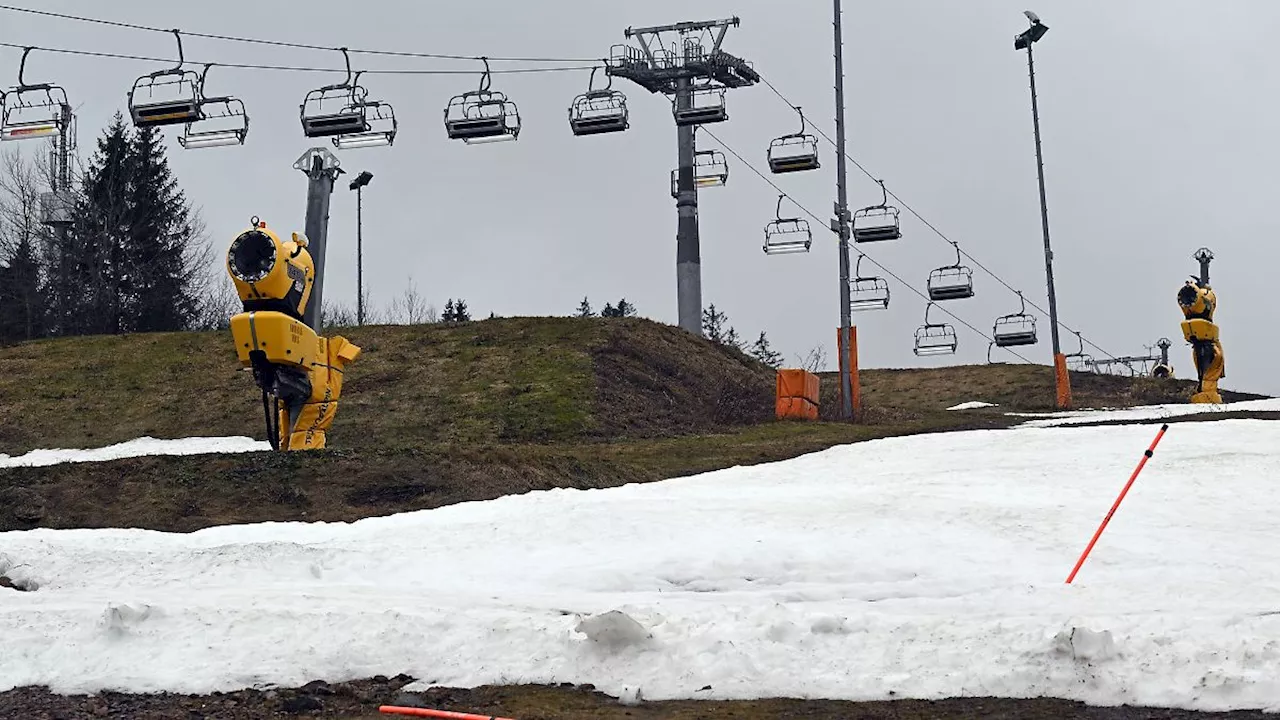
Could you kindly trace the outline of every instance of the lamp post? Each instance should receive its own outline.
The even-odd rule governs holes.
[[[1052,260],[1053,254],[1051,249],[1041,140],[1032,46],[1047,33],[1048,27],[1042,23],[1037,14],[1029,10],[1024,12],[1030,23],[1030,28],[1015,36],[1014,49],[1027,51],[1039,190],[1051,332],[1057,390],[1057,405],[1061,410],[1071,407],[1070,379],[1066,369],[1065,357],[1061,353]]]
[[[362,327],[364,323],[363,289],[362,280],[362,189],[371,181],[373,174],[367,171],[363,171],[349,184],[349,189],[356,191],[357,195],[357,324]]]

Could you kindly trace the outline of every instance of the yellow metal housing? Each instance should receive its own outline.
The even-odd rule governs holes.
[[[257,350],[263,351],[269,363],[297,367],[307,372],[320,355],[319,338],[311,328],[300,321],[281,312],[267,311],[251,312],[236,314],[231,318],[230,327],[235,344],[238,358],[244,367],[250,366],[250,352]]]
[[[1219,329],[1217,325],[1208,320],[1196,318],[1194,319],[1184,320],[1181,324],[1184,337],[1188,342],[1193,341],[1202,341],[1211,342],[1219,340]]]
[[[283,301],[284,307],[275,308],[301,317],[310,298],[315,272],[313,260],[307,251],[305,237],[297,234],[287,241],[283,241],[262,222],[258,226],[246,231],[234,240],[227,254],[226,266],[242,302],[248,303],[259,301]],[[252,260],[261,261],[255,268],[244,267]]]

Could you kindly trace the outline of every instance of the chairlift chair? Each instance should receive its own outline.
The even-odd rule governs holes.
[[[349,56],[346,48],[340,48],[346,61],[347,77],[343,83],[326,86],[309,91],[300,107],[300,116],[304,134],[307,138],[320,138],[362,133],[370,131],[366,116],[366,89],[358,85],[351,72]]]
[[[820,169],[817,138],[805,132],[806,126],[801,107],[794,108],[800,116],[801,128],[799,132],[772,139],[767,151],[768,164],[772,173],[777,174]]]
[[[962,265],[960,261],[961,257],[958,244],[952,241],[957,254],[957,260],[955,264],[941,267],[931,271],[927,283],[929,299],[935,301],[962,299],[973,297],[974,293],[971,268]]]
[[[993,342],[998,347],[1008,347],[1032,345],[1037,343],[1037,334],[1035,317],[1025,313],[1025,300],[1020,292],[1018,292],[1021,304],[1021,312],[998,317],[995,321],[993,327]]]
[[[344,134],[332,138],[333,145],[339,149],[349,149],[392,145],[399,128],[392,105],[383,101],[371,101],[363,100],[358,103],[364,115],[367,129],[361,132]]]
[[[569,122],[572,133],[576,136],[582,136],[626,131],[629,127],[629,113],[623,92],[611,89],[612,76],[608,74],[608,83],[604,89],[593,89],[593,82],[597,68],[592,68],[588,90],[574,99],[569,109]]]
[[[695,187],[699,189],[722,186],[726,184],[729,176],[729,169],[725,155],[717,150],[711,149],[695,151],[694,155],[693,178]],[[671,170],[671,197],[678,197],[679,189],[678,184],[679,170]]]
[[[182,135],[177,138],[179,145],[187,150],[244,144],[247,136],[249,121],[243,102],[238,99],[230,97],[204,98],[201,109],[203,117],[201,121],[187,124]]]
[[[25,63],[28,55],[33,48],[28,46],[24,51],[20,66],[17,85],[0,95],[0,141],[4,141],[51,137],[61,134],[71,121],[71,109],[64,88],[48,83],[26,84],[24,79]]]
[[[782,201],[787,195],[779,194],[776,215],[776,219],[765,225],[764,232],[765,238],[763,246],[763,250],[766,255],[776,255],[809,252],[812,242],[812,234],[810,226],[807,220],[798,217],[788,218],[782,218],[780,211]]]
[[[208,70],[213,65],[207,65],[201,75],[200,84],[202,96],[199,110],[201,117],[198,121],[189,122],[185,125],[183,134],[177,138],[179,145],[188,150],[244,144],[249,126],[249,120],[243,101],[229,96],[211,97],[203,96]]]
[[[727,111],[725,103],[725,88],[710,86],[695,88],[690,94],[690,103],[688,108],[679,108],[676,98],[673,98],[673,115],[676,125],[680,127],[722,122],[728,119]]]
[[[1097,364],[1092,356],[1084,352],[1082,339],[1080,331],[1076,331],[1079,346],[1079,350],[1075,353],[1069,353],[1064,355],[1069,368],[1081,372],[1098,372]]]
[[[485,66],[478,90],[469,91],[453,97],[444,111],[444,122],[449,139],[460,139],[469,144],[516,140],[521,128],[521,124],[517,106],[504,93],[491,91],[491,74],[487,59],[483,58]]]
[[[860,264],[864,256],[860,252],[855,268],[855,276],[850,285],[850,310],[855,312],[888,309],[890,300],[890,290],[887,282],[884,278],[873,276],[862,276],[860,272]]]
[[[729,170],[726,156],[716,149],[695,151],[694,158],[694,182],[698,188],[724,186],[729,176]]]
[[[854,213],[852,219],[852,238],[859,243],[895,240],[901,238],[899,215],[899,210],[887,203],[887,191],[882,180],[877,180],[882,190],[882,203],[862,208]]]
[[[946,323],[930,323],[928,319],[928,311],[934,305],[931,301],[926,307],[925,323],[916,330],[915,335],[914,353],[918,356],[931,356],[949,354],[954,354],[958,346],[957,336],[953,326]]]
[[[127,104],[135,127],[155,127],[191,123],[202,119],[202,75],[190,70],[182,69],[185,62],[180,32],[173,30],[178,46],[178,63],[175,67],[150,73],[137,78],[127,96]]]

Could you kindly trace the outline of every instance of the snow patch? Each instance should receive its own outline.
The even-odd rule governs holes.
[[[176,439],[159,439],[145,437],[105,447],[93,449],[38,449],[16,457],[0,453],[0,467],[28,467],[49,466],[71,462],[97,462],[144,456],[258,452],[271,450],[269,443],[239,436],[226,437],[199,437]]]
[[[947,408],[947,410],[952,411],[975,409],[998,406],[997,404],[980,401],[969,401]]]
[[[1280,412],[1280,399],[1265,399],[1221,404],[1195,404],[1191,403],[1152,405],[1118,409],[1114,408],[1089,409],[1046,413],[1009,412],[1005,415],[1017,417],[1040,418],[1023,423],[1021,427],[1046,427],[1107,421],[1131,421],[1135,422],[1161,420],[1166,418],[1209,413],[1240,412]]]

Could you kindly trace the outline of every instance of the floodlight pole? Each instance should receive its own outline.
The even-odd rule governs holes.
[[[364,326],[364,301],[362,279],[362,189],[371,181],[373,174],[367,171],[363,171],[349,184],[349,189],[356,191],[357,195],[357,326]]]
[[[357,326],[364,326],[363,286],[362,285],[362,197],[363,185],[357,186]]]
[[[308,242],[308,251],[314,263],[315,277],[312,292],[302,320],[317,333],[321,332],[324,270],[330,199],[337,176],[343,173],[338,160],[333,154],[323,147],[310,148],[293,166],[308,176],[309,181],[305,225],[305,232]]]
[[[652,93],[671,96],[676,112],[692,107],[695,81],[701,80],[709,88],[738,88],[757,84],[761,78],[746,61],[722,50],[721,45],[729,27],[739,25],[739,18],[734,18],[701,22],[685,22],[663,26],[625,29],[625,38],[636,38],[639,48],[626,45],[614,47],[613,55],[605,67],[607,74],[630,80]],[[679,328],[702,337],[702,305],[699,231],[694,167],[696,147],[695,126],[677,126],[678,157],[676,186],[677,228],[677,303]],[[662,33],[678,33],[681,39],[679,54],[655,55],[654,47],[660,51],[675,44],[663,42]],[[687,34],[710,31],[714,43],[708,51],[697,39],[690,41]]]
[[[1046,274],[1052,348],[1056,375],[1058,379],[1057,404],[1060,409],[1066,409],[1071,405],[1069,374],[1065,372],[1065,359],[1061,353],[1055,287],[1052,262],[1053,258],[1050,241],[1042,147],[1034,69],[1033,46],[1049,29],[1029,10],[1026,14],[1031,24],[1029,29],[1015,37],[1014,49],[1026,49],[1027,53],[1036,155]]]
[[[838,233],[840,296],[840,331],[841,347],[838,360],[839,376],[841,391],[841,418],[849,421],[853,420],[852,381],[849,357],[851,350],[851,316],[849,240],[851,235],[849,224],[850,217],[848,209],[847,186],[846,141],[841,0],[834,0],[834,48],[837,162],[837,200],[835,206],[836,217],[832,221],[832,229]]]

